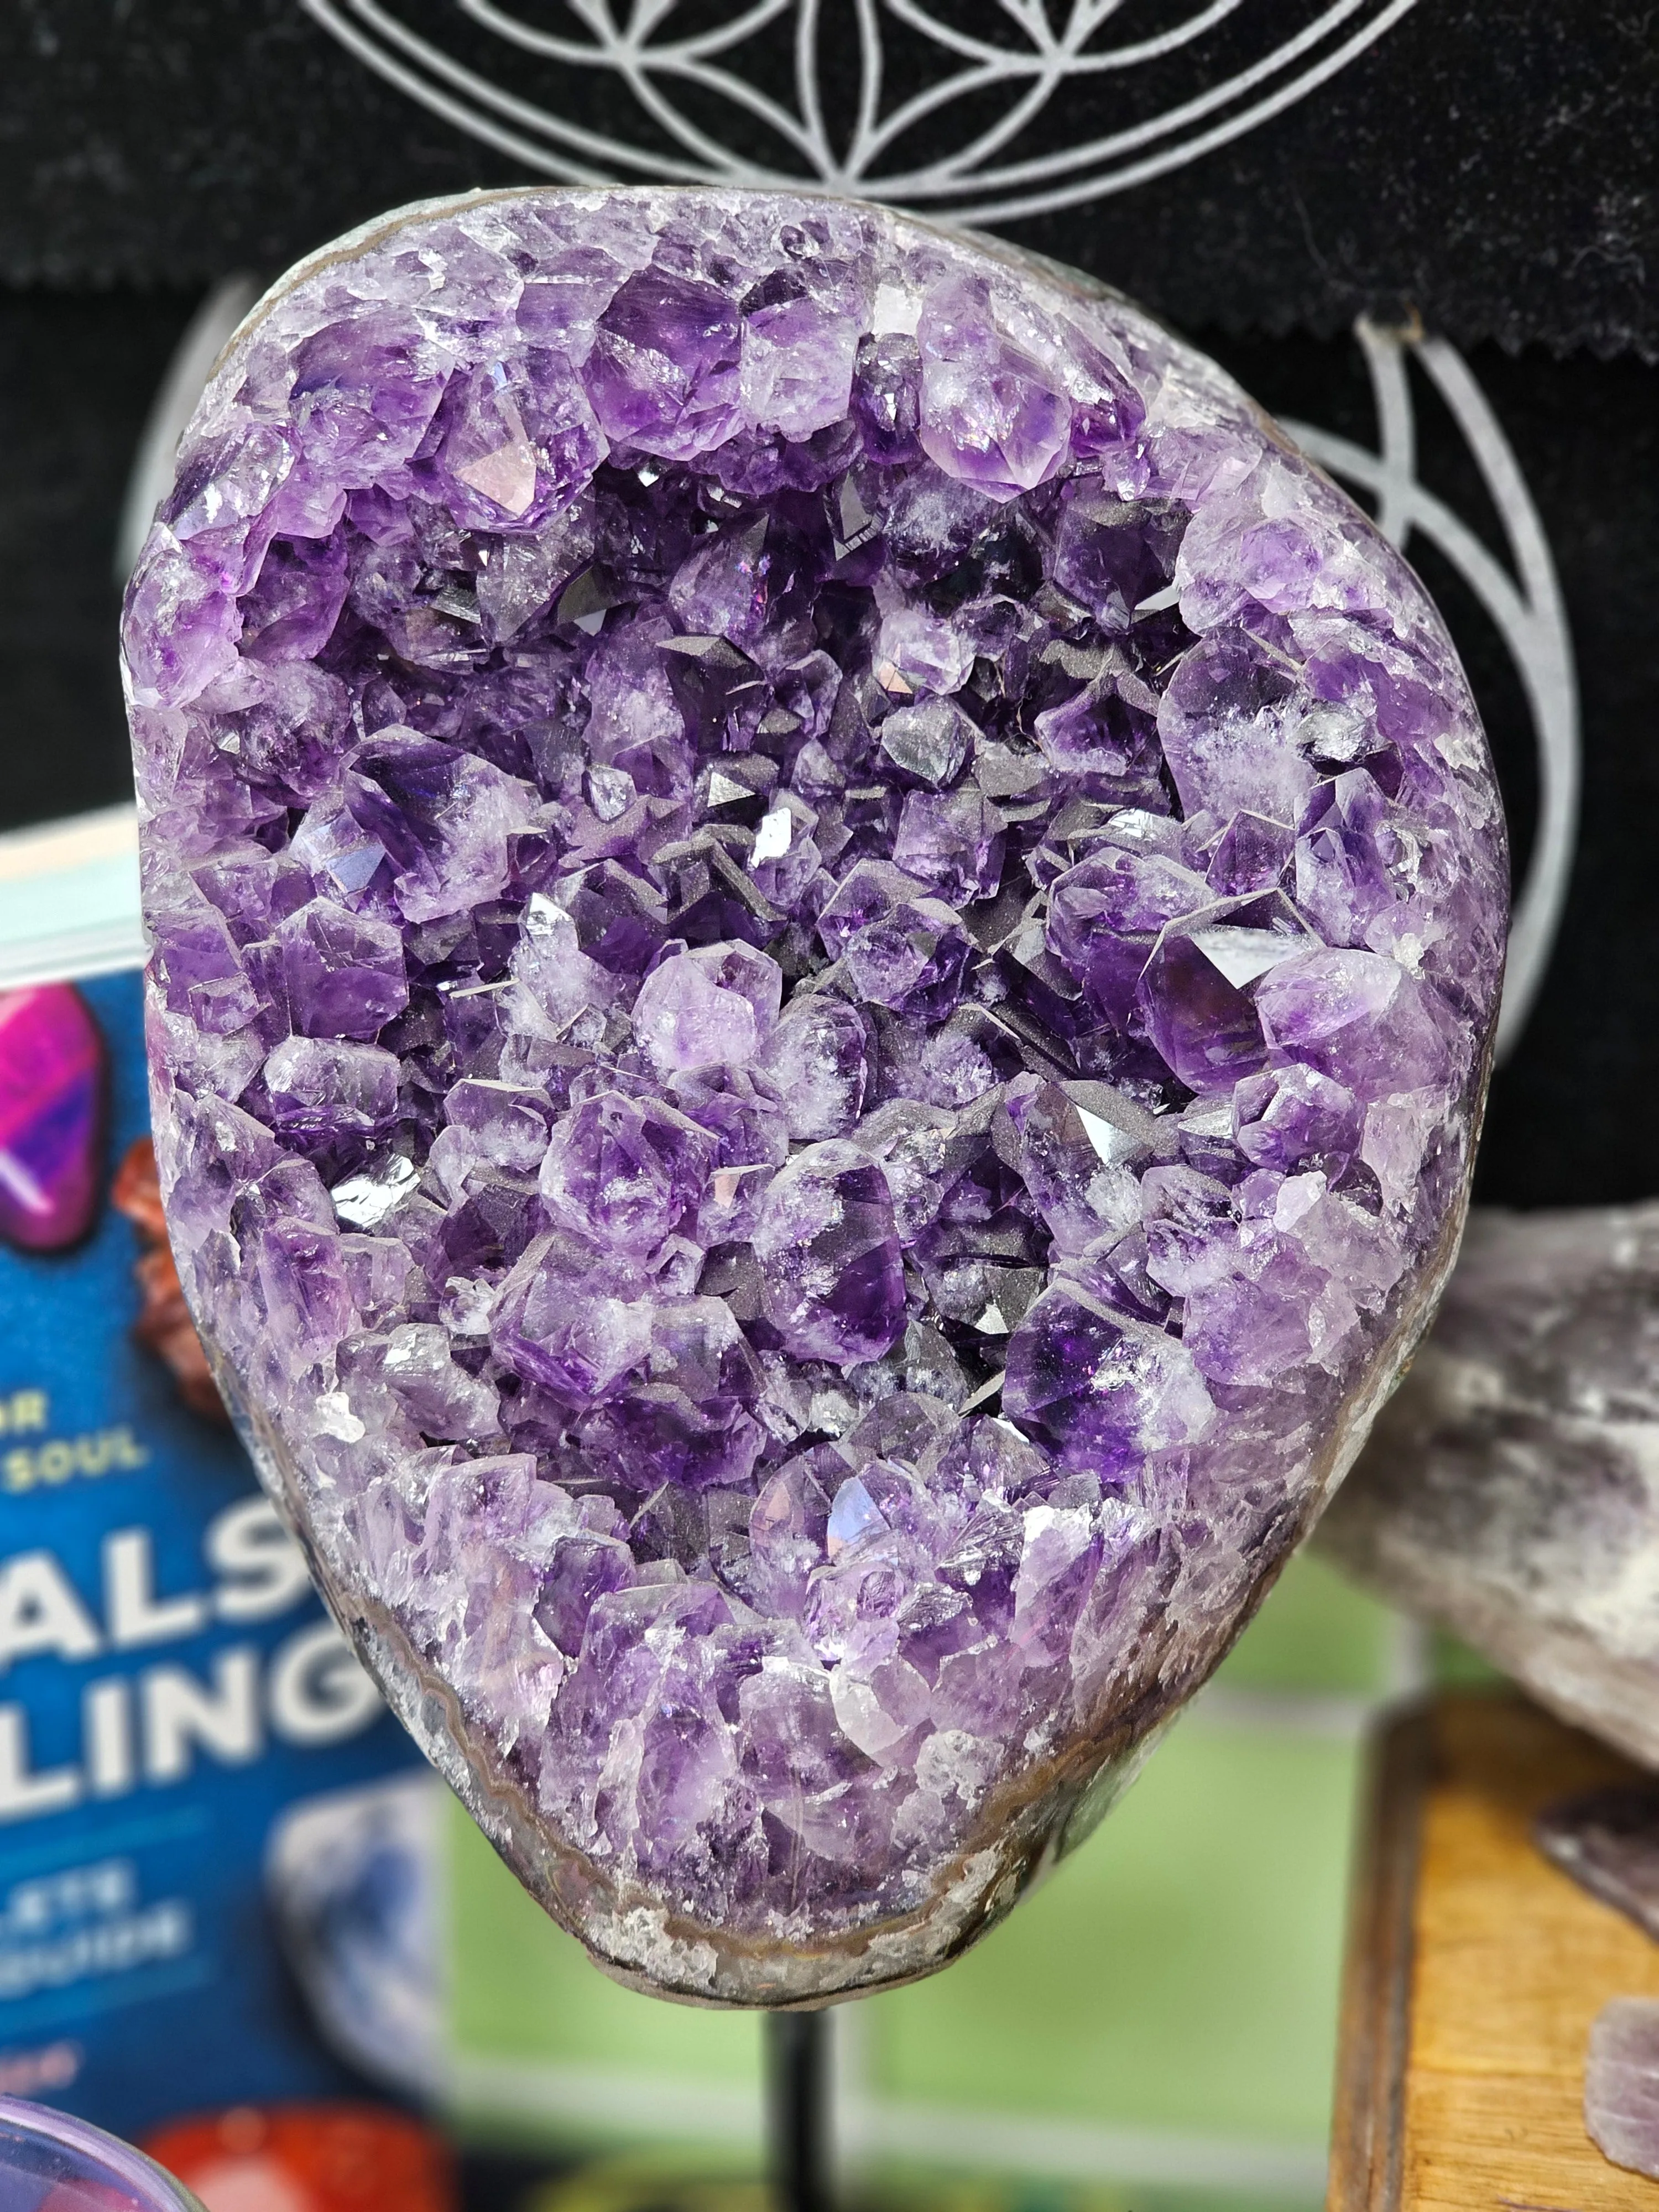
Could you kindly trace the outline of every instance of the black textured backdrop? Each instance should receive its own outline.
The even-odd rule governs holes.
[[[1419,0],[1412,10],[1313,94],[1232,143],[1115,197],[1010,227],[1015,235],[1110,279],[1184,325],[1333,332],[1363,310],[1395,319],[1412,311],[1461,344],[1482,339],[1659,354],[1659,18],[1632,0]],[[0,279],[61,284],[200,283],[240,267],[271,272],[355,222],[416,197],[524,178],[526,170],[418,107],[352,57],[293,0],[7,0],[0,9]],[[1073,145],[1110,128],[1137,102],[1159,111],[1194,83],[1179,59],[1086,78],[1044,111],[1037,137]],[[453,0],[396,0],[393,15],[526,95],[571,103],[570,79],[469,25]],[[831,117],[853,106],[856,51],[846,0],[824,0],[822,70]],[[1213,73],[1249,58],[1286,0],[1255,0],[1224,22],[1204,47]],[[585,71],[574,105],[586,123],[638,135],[633,99],[612,73]],[[728,106],[710,119],[729,145],[756,159],[782,158],[763,129]],[[934,0],[942,18],[988,33],[1000,12],[987,0]],[[1124,35],[1186,14],[1157,0],[1131,0]],[[576,27],[557,0],[520,0],[518,14],[549,27]],[[786,58],[762,40],[741,60],[757,82],[784,70]],[[927,58],[895,46],[889,81],[910,90]],[[910,142],[916,155],[937,151],[944,111]]]

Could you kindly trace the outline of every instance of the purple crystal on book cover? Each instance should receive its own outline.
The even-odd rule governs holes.
[[[97,1210],[107,1078],[104,1043],[91,1011],[72,984],[46,983],[0,993],[0,1237],[26,1251],[54,1252],[72,1246],[85,1235]]]
[[[400,1714],[536,1896],[623,1979],[715,2003],[806,2002],[924,1973],[955,1955],[1100,1818],[1162,1723],[1207,1675],[1346,1467],[1431,1313],[1458,1240],[1503,962],[1506,848],[1486,744],[1452,646],[1402,560],[1211,363],[1084,278],[871,208],[781,194],[650,191],[498,192],[396,215],[302,264],[252,313],[210,383],[129,595],[124,638],[143,803],[155,1125],[171,1230],[189,1297],[268,1482],[307,1540],[324,1589]]]

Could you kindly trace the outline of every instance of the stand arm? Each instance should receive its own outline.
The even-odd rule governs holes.
[[[769,2159],[776,2212],[830,2212],[829,2016],[823,2011],[768,2013],[763,2022]]]

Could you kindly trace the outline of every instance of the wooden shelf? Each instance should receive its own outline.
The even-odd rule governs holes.
[[[1620,1994],[1659,1996],[1659,1946],[1625,1917],[1590,1898],[1540,1855],[1529,1838],[1533,1817],[1552,1801],[1595,1784],[1639,1778],[1628,1762],[1513,1694],[1447,1694],[1395,1720],[1375,1745],[1346,1968],[1328,2212],[1659,2212],[1659,2184],[1612,2166],[1587,2138],[1581,2117],[1583,2061],[1590,2022],[1604,2003]]]

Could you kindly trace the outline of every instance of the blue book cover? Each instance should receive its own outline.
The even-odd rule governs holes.
[[[138,975],[130,969],[74,986],[102,1042],[102,1131],[93,1133],[69,1101],[29,1149],[1,1130],[0,1260],[0,2090],[56,2102],[129,2136],[184,2112],[362,2092],[362,2081],[325,2046],[281,1941],[269,1874],[274,1831],[309,1808],[419,1762],[329,1620],[240,1445],[204,1404],[190,1333],[167,1325],[165,1247],[136,1225],[129,1192],[149,1131]],[[90,1223],[65,1249],[26,1250],[15,1227],[42,1157],[79,1143],[91,1174]]]

